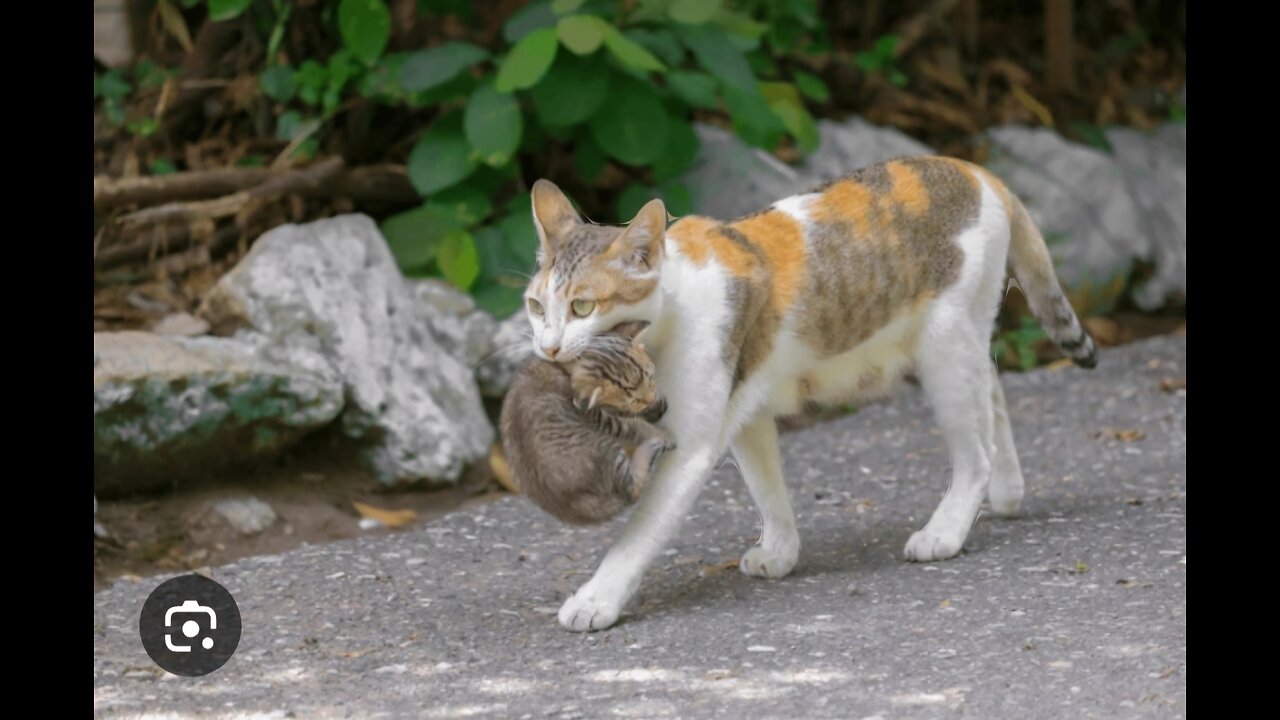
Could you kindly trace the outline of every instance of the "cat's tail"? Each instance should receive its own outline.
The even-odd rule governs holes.
[[[1012,192],[1005,188],[1010,219],[1011,237],[1009,263],[1034,316],[1042,326],[1048,336],[1076,365],[1086,368],[1095,368],[1097,360],[1095,343],[1083,326],[1063,291],[1056,275],[1048,248],[1040,232],[1023,204]]]

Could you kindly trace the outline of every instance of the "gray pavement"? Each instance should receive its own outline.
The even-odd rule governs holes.
[[[453,514],[416,531],[310,547],[215,568],[212,575],[236,596],[245,623],[238,651],[220,671],[198,679],[165,675],[144,654],[136,632],[141,603],[160,579],[121,583],[94,595],[94,714],[107,717],[419,717],[586,718],[609,717],[762,718],[1178,718],[1186,715],[1186,390],[1164,392],[1160,380],[1186,377],[1186,337],[1160,338],[1104,352],[1097,370],[1057,369],[1003,377],[1028,489],[1023,515],[1015,520],[981,516],[960,558],[936,564],[908,564],[900,558],[906,539],[927,520],[947,483],[945,449],[916,390],[848,417],[783,436],[784,460],[804,546],[797,571],[778,582],[746,578],[731,567],[756,538],[757,517],[731,464],[716,471],[668,555],[654,566],[617,627],[595,634],[569,634],[556,623],[556,608],[592,571],[621,522],[583,531],[561,527],[520,497]]]

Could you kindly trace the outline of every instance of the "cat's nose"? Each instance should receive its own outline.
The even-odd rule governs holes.
[[[560,349],[559,345],[553,346],[547,346],[543,345],[541,348],[548,358],[555,358]]]

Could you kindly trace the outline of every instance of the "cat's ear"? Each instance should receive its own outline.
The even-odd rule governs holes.
[[[647,274],[656,270],[660,265],[663,257],[665,237],[668,216],[663,200],[653,199],[643,206],[625,230],[614,242],[609,251],[610,255],[619,259],[627,270],[639,274]]]
[[[613,334],[633,340],[646,328],[650,325],[650,321],[640,320],[622,322],[608,331]]]
[[[540,179],[534,183],[531,193],[533,221],[539,238],[539,264],[541,265],[550,259],[559,241],[583,221],[566,195],[553,183],[545,179]]]

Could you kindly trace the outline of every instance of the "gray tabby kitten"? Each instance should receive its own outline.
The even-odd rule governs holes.
[[[539,507],[561,521],[576,525],[596,524],[611,518],[638,499],[658,455],[675,447],[665,432],[653,425],[666,410],[666,402],[656,392],[653,363],[633,338],[649,323],[631,321],[593,339],[573,362],[561,364],[533,358],[518,370],[503,405],[500,421],[505,454],[515,482]]]

